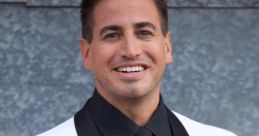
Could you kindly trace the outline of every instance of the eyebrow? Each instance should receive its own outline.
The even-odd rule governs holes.
[[[109,31],[121,31],[123,28],[121,26],[115,25],[108,25],[110,26],[106,26],[101,29],[100,34],[101,35],[106,32]],[[156,30],[156,28],[152,23],[148,22],[138,22],[140,23],[135,23],[134,26],[134,28],[138,29],[146,27],[149,27],[153,29],[154,30]]]
[[[142,22],[134,24],[134,27],[138,29],[146,27],[150,27],[151,28],[154,30],[156,30],[156,28],[152,23],[148,22]]]

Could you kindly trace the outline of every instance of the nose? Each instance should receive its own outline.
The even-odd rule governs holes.
[[[132,59],[136,58],[140,56],[142,52],[142,49],[140,41],[138,41],[138,39],[134,36],[127,36],[127,37],[125,36],[121,46],[121,56],[125,58]]]

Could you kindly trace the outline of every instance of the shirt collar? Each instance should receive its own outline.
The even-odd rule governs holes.
[[[103,97],[99,95],[99,93],[95,90],[90,104],[90,108],[92,113],[92,115],[96,123],[98,128],[104,135],[121,136],[121,135],[126,136],[134,136],[138,128],[138,127],[132,120],[127,117],[117,109],[106,101]],[[160,101],[158,106],[148,123],[144,126],[146,127],[150,130],[157,136],[167,136],[171,135],[171,131],[168,117],[167,113],[166,108],[163,102],[162,97],[160,97]]]
[[[99,93],[95,90],[91,100],[90,107],[94,121],[96,122],[97,126],[104,135],[111,136],[132,136],[134,135],[138,128],[138,127],[133,121],[128,118],[104,99],[103,97],[99,95]]]
[[[156,136],[171,136],[171,131],[170,124],[167,111],[162,98],[160,95],[160,100],[159,104],[157,108],[153,114],[151,118],[147,124],[145,126],[151,130]]]

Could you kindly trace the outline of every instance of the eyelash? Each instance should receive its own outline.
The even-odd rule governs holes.
[[[138,30],[140,31],[136,31],[135,34],[137,38],[142,38],[144,39],[149,38],[155,35],[151,32],[147,30]],[[114,41],[120,39],[122,36],[122,34],[118,32],[112,32],[114,33],[109,33],[104,36],[103,39],[109,41]]]
[[[153,33],[149,31],[145,30],[140,30],[142,31],[137,32],[137,35],[142,34],[140,35],[149,36],[153,36]]]
[[[104,36],[103,40],[104,38],[104,40],[109,39],[117,39],[121,37],[122,35],[119,33],[113,32],[115,33],[110,33]]]

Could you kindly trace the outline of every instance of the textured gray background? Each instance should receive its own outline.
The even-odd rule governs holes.
[[[259,0],[174,0],[170,0],[170,28],[172,32],[172,41],[174,49],[174,63],[168,66],[162,86],[162,94],[169,107],[196,120],[228,129],[241,136],[259,136],[259,130],[259,15]],[[37,0],[0,0],[0,136],[31,136],[44,131],[60,123],[74,115],[90,96],[94,87],[91,73],[83,69],[79,53],[80,22],[78,5],[81,0]]]

